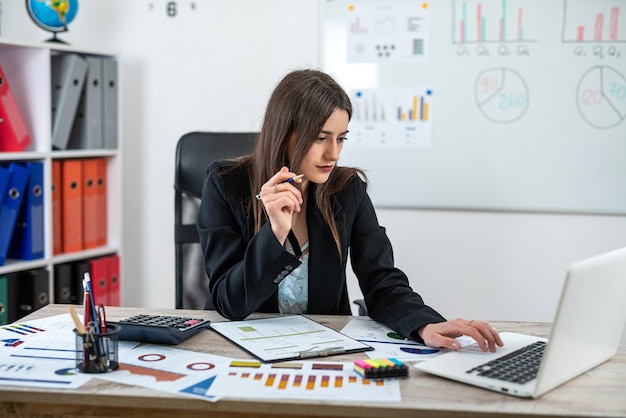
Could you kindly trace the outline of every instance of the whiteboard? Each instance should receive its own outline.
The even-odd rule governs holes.
[[[323,69],[335,77],[350,95],[355,109],[339,164],[362,167],[369,177],[371,198],[377,207],[435,208],[616,214],[626,214],[626,4],[621,0],[437,0],[425,1],[321,0],[321,60]]]

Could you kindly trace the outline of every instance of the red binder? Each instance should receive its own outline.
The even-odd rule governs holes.
[[[56,255],[63,252],[62,221],[62,160],[52,160],[52,188],[51,192],[52,204],[53,250],[53,254]]]
[[[98,190],[96,185],[99,174],[98,159],[92,158],[82,159],[83,167],[83,203],[82,207],[83,213],[83,245],[84,249],[93,248],[98,246],[100,214],[98,195]]]
[[[108,264],[108,304],[112,306],[121,306],[120,287],[121,283],[120,276],[120,259],[118,255],[112,255],[107,257]]]
[[[108,241],[107,228],[108,227],[107,220],[107,161],[106,157],[96,158],[98,169],[98,174],[96,182],[98,215],[97,230],[97,242],[99,246],[106,246]]]
[[[7,152],[19,152],[24,150],[31,144],[31,138],[21,113],[16,102],[14,94],[11,90],[5,73],[0,65],[0,151]]]
[[[62,203],[63,253],[81,251],[83,248],[83,228],[82,205],[83,196],[82,177],[82,161],[79,159],[67,159],[62,161]]]
[[[92,289],[95,303],[97,304],[109,305],[108,288],[109,264],[108,257],[102,257],[90,260],[91,271],[90,276],[92,285]]]

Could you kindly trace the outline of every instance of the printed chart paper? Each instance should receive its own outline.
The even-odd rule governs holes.
[[[214,323],[210,324],[213,329],[259,359],[266,362],[327,356],[328,355],[350,353],[371,350],[369,345],[355,340],[321,324],[301,315],[290,315],[281,317]]]
[[[401,400],[399,378],[379,379],[365,379],[353,372],[353,364],[348,362],[306,361],[294,361],[279,363],[264,363],[253,360],[233,360],[227,370],[219,373],[209,392],[215,396],[251,399],[267,399],[274,398],[356,401],[363,402],[396,402]]]
[[[98,375],[98,377],[107,380],[144,387],[165,392],[195,397],[214,402],[218,400],[218,396],[207,394],[219,372],[225,368],[230,359],[219,356],[189,351],[166,346],[145,344],[123,352],[120,356],[120,368],[114,372]]]
[[[89,380],[93,376],[86,374],[81,374],[75,370],[76,362],[76,347],[73,323],[68,313],[32,321],[26,321],[0,326],[0,385],[27,386],[33,387],[75,389]]]

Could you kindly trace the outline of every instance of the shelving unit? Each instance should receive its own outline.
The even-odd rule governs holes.
[[[23,152],[0,152],[0,163],[36,161],[44,164],[44,258],[26,261],[7,258],[5,264],[0,267],[0,276],[22,271],[43,268],[49,272],[50,302],[54,302],[54,265],[90,259],[115,254],[120,257],[120,270],[123,261],[121,243],[121,166],[122,144],[119,126],[120,115],[119,94],[117,108],[117,149],[52,150],[51,83],[51,56],[60,53],[71,53],[117,60],[117,56],[110,52],[81,49],[59,43],[33,43],[11,40],[0,37],[0,62],[31,136],[31,145]],[[107,211],[107,245],[71,253],[53,254],[52,197],[52,161],[58,159],[92,158],[90,157],[104,157],[107,162]]]

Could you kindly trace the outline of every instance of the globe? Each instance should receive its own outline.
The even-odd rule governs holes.
[[[32,20],[41,28],[48,31],[53,32],[54,36],[52,40],[56,40],[56,33],[68,31],[67,27],[76,17],[78,10],[78,0],[26,0],[26,4],[28,12]]]

